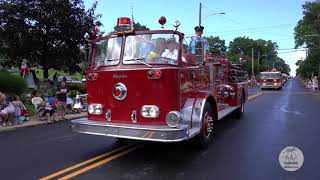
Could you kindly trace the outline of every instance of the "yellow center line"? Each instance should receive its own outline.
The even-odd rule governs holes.
[[[264,93],[260,92],[259,93],[252,95],[248,97],[248,100],[251,100],[263,94]]]
[[[137,144],[137,141],[136,143],[132,143],[128,145],[124,146],[121,147],[109,152],[103,154],[98,156],[85,161],[74,165],[72,166],[57,172],[42,178],[39,180],[47,180],[55,177],[65,173],[82,166],[97,160],[105,157],[110,155],[111,154],[115,153],[129,147]]]
[[[111,161],[128,153],[142,147],[145,144],[140,144],[120,153],[114,155],[98,162],[88,166],[84,168],[74,172],[70,174],[58,179],[59,180],[66,180],[74,177],[85,172],[90,170],[107,163]]]

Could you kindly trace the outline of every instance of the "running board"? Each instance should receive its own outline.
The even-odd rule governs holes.
[[[220,120],[237,109],[241,107],[239,106],[231,106],[233,107],[229,107],[222,110],[218,112],[218,120]]]

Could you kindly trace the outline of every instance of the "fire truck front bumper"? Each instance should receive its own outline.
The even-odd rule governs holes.
[[[75,132],[87,134],[107,136],[111,137],[120,138],[139,140],[151,141],[164,142],[177,142],[187,140],[189,137],[189,125],[182,125],[176,128],[171,128],[167,126],[151,125],[122,124],[106,122],[91,121],[86,118],[80,118],[82,119],[73,120],[71,121],[72,125],[72,131]]]
[[[280,83],[273,84],[261,83],[260,87],[265,89],[269,88],[270,89],[277,89],[282,87],[282,84]]]

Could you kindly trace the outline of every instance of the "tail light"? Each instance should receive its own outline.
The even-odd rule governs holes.
[[[267,80],[265,79],[261,80],[264,82],[267,82]]]
[[[274,84],[275,83],[278,83],[279,81],[279,79],[273,79]]]
[[[160,70],[156,70],[152,69],[153,70],[149,70],[147,74],[148,79],[160,79],[162,76],[162,72]]]
[[[113,95],[116,99],[121,100],[125,99],[125,98],[127,94],[127,90],[126,86],[122,83],[119,83],[115,85],[112,91]]]

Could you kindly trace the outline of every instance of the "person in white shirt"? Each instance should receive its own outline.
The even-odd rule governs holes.
[[[167,40],[167,47],[169,48],[165,49],[166,50],[162,53],[162,57],[168,58],[170,59],[177,60],[178,54],[178,45],[175,40],[174,38],[171,38]]]

